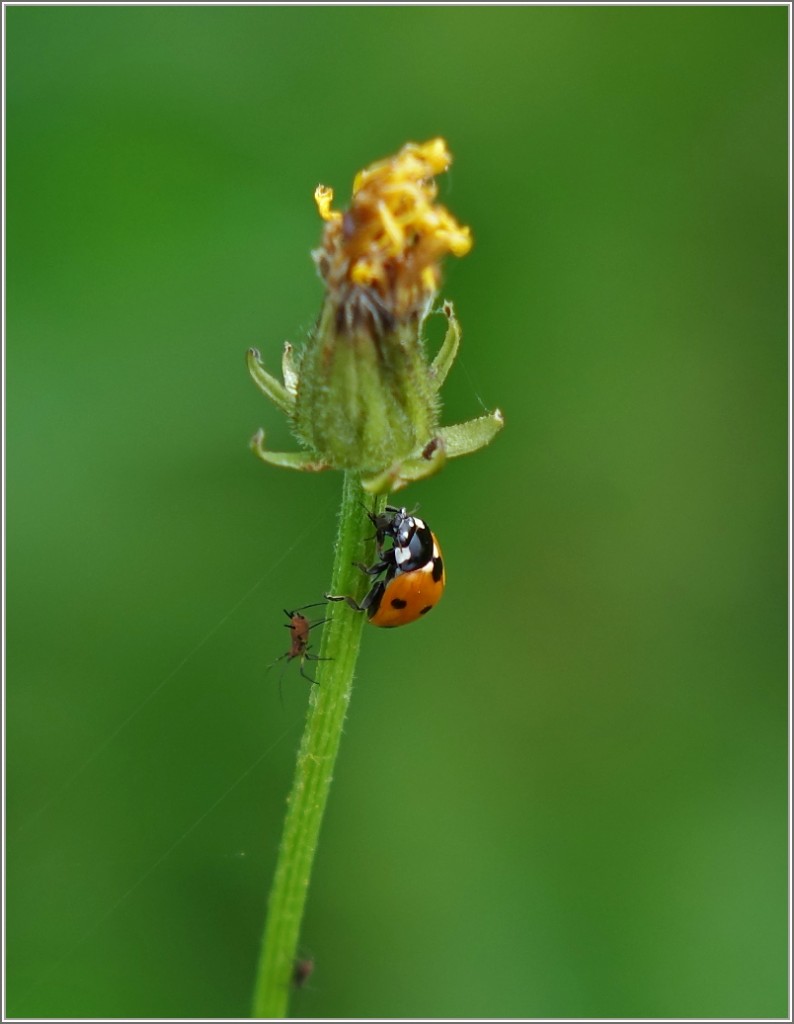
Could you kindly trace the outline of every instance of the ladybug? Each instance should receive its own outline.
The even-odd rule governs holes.
[[[421,518],[408,513],[406,509],[386,506],[385,512],[380,514],[366,513],[375,528],[378,559],[372,566],[355,563],[366,575],[382,577],[376,580],[360,605],[349,597],[332,597],[328,595],[329,600],[344,600],[355,610],[367,612],[370,623],[378,627],[392,628],[408,624],[427,614],[440,601],[445,585],[445,570],[441,551],[435,535]],[[384,550],[386,540],[391,540],[391,547]]]
[[[287,659],[288,662],[300,658],[300,674],[313,684],[318,683],[303,670],[305,661],[331,660],[310,653],[309,634],[311,629],[327,621],[325,618],[310,622],[301,612],[308,608],[317,607],[324,602],[319,602],[291,611],[284,609],[284,613],[290,621],[284,624],[291,632],[291,648],[269,666],[271,668],[280,661]]]

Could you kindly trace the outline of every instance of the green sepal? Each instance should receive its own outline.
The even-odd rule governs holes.
[[[251,439],[249,446],[254,453],[265,463],[282,468],[286,468],[308,472],[320,472],[331,468],[328,463],[318,460],[311,452],[274,452],[267,450],[264,446],[265,433],[261,428]]]
[[[255,348],[250,348],[247,353],[247,365],[252,378],[262,393],[277,405],[285,412],[291,415],[294,409],[294,395],[290,394],[286,387],[264,369],[259,351]]]
[[[458,424],[441,428],[438,433],[443,441],[448,459],[472,453],[488,445],[504,427],[504,416],[500,410],[496,409],[490,414]]]

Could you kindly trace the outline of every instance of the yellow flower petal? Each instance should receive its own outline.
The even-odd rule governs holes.
[[[345,216],[331,209],[333,190],[320,185],[314,194],[318,210],[326,225],[322,248],[315,253],[316,262],[333,298],[347,310],[341,321],[351,324],[358,323],[357,308],[365,316],[374,306],[403,321],[424,309],[439,285],[441,259],[448,253],[459,257],[469,252],[473,242],[469,228],[460,225],[445,208],[435,202],[437,193],[434,177],[448,168],[452,159],[444,139],[436,138],[424,143],[407,143],[396,155],[369,165],[355,176],[351,205]]]
[[[334,193],[332,188],[319,184],[315,190],[314,197],[319,213],[323,220],[331,222],[341,221],[342,215],[340,212],[331,210],[331,205],[333,201]]]

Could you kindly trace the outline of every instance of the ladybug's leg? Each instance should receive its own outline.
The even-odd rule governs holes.
[[[384,513],[378,514],[374,514],[368,511],[367,514],[369,518],[376,530],[375,535],[377,550],[380,557],[383,553],[383,548],[389,529],[394,514],[402,511],[398,508],[393,506],[386,505]]]
[[[360,604],[351,597],[345,595],[335,596],[330,594],[325,595],[328,601],[344,601],[352,610],[360,612],[370,612],[370,617],[375,613],[389,577],[388,576],[383,580],[375,582]]]
[[[365,574],[374,576],[384,571],[393,571],[396,567],[396,559],[393,547],[387,551],[380,553],[379,560],[370,566],[366,566],[364,563],[358,562],[351,563],[356,567],[360,569]]]
[[[353,610],[362,612],[367,611],[370,618],[375,614],[386,587],[398,570],[393,558],[389,561],[385,561],[392,551],[388,551],[384,557],[384,563],[377,571],[387,570],[382,580],[375,581],[360,605],[351,597],[343,595],[337,596],[326,594],[325,599],[331,601],[345,601]],[[365,572],[374,574],[375,566],[369,567],[360,566]]]
[[[359,605],[352,597],[341,595],[337,596],[326,594],[325,596],[328,601],[336,602],[343,601],[347,603],[349,607],[356,611],[365,611],[364,607]]]
[[[370,590],[367,594],[362,602],[361,611],[367,611],[370,618],[375,614],[379,606],[389,578],[388,576],[382,580],[375,582]]]
[[[379,574],[387,569],[391,568],[394,564],[393,560],[389,562],[383,559],[371,566],[366,566],[364,563],[358,562],[351,563],[357,568],[365,574],[374,576]]]

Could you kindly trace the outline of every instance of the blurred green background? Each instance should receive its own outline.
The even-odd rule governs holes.
[[[293,446],[284,423],[249,381],[243,354],[254,343],[276,370],[284,337],[299,342],[319,311],[322,292],[308,255],[322,231],[311,194],[321,180],[345,202],[356,170],[411,141],[444,135],[456,159],[441,197],[477,241],[465,261],[448,260],[443,295],[454,300],[464,328],[463,353],[446,386],[445,423],[501,406],[508,427],[491,448],[402,493],[438,532],[448,563],[448,593],[431,619],[401,631],[368,630],[310,894],[302,941],[317,970],[291,1007],[296,1016],[780,1016],[787,1011],[786,881],[787,7],[695,8],[7,8],[7,411],[8,1013],[29,1016],[246,1016],[264,911],[308,688],[291,665],[281,706],[269,663],[287,648],[282,609],[317,600],[328,585],[340,478],[271,471],[252,458],[246,442],[263,425],[273,448]]]

